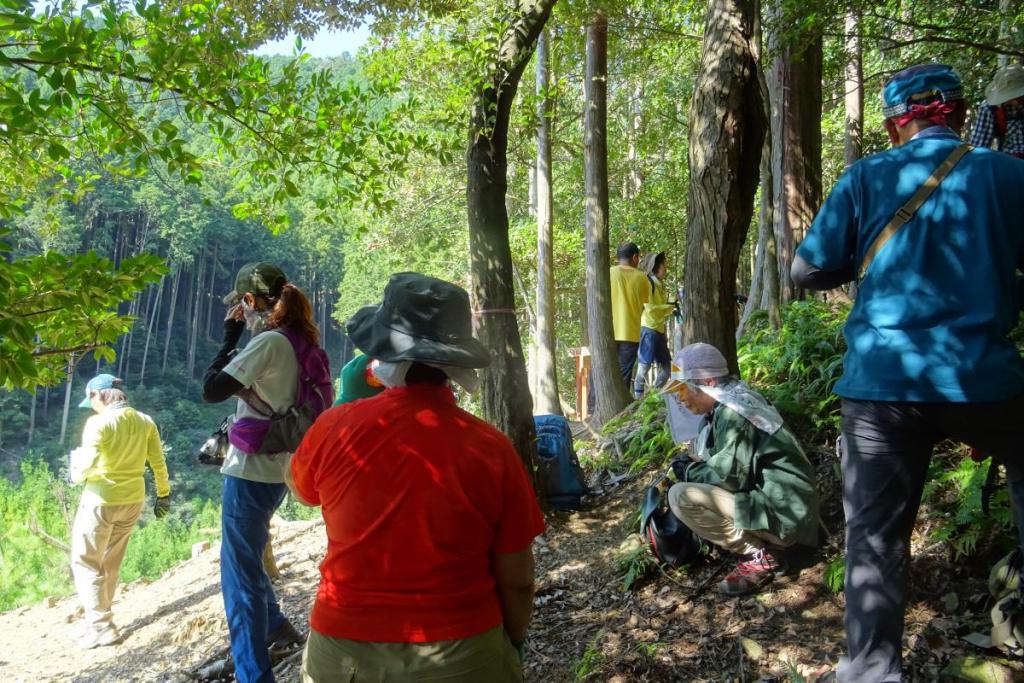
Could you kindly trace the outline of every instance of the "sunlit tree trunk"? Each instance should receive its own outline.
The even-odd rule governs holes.
[[[857,11],[850,9],[846,15],[845,24],[846,37],[845,42],[846,55],[844,100],[845,104],[845,131],[844,164],[847,168],[863,156],[863,119],[864,97],[862,55],[860,35],[860,17]]]
[[[772,166],[776,241],[780,277],[780,299],[785,304],[801,295],[788,276],[797,244],[802,240],[821,203],[822,40],[820,35],[806,35],[784,46],[773,32],[768,33],[768,52],[776,57],[766,76],[772,104],[771,133],[773,144]],[[767,8],[776,21],[780,21],[778,0]]]
[[[611,308],[608,208],[607,121],[607,16],[599,10],[591,17],[586,36],[586,65],[584,81],[584,152],[586,285],[592,384],[595,395],[595,421],[600,424],[619,413],[629,403],[629,392],[620,372],[613,330]]]
[[[173,271],[171,287],[171,297],[169,303],[167,322],[165,333],[165,342],[161,367],[161,376],[166,372],[167,362],[170,348],[170,344],[176,310],[176,305],[179,286],[182,270],[181,264],[177,264]]]
[[[719,348],[728,361],[731,371],[738,373],[735,336],[736,320],[735,303],[736,275],[740,254],[751,220],[766,126],[757,70],[755,29],[756,3],[749,0],[709,0],[700,67],[690,111],[688,234],[685,253],[684,279],[686,292],[683,334],[685,343],[708,342]]]
[[[166,279],[166,275],[162,275],[158,285],[155,299],[147,326],[146,334],[143,353],[140,370],[139,384],[144,386],[144,379],[147,365],[148,355],[150,344],[157,322],[159,314],[161,301]]]
[[[74,377],[75,363],[75,356],[73,353],[69,356],[67,368],[67,375],[63,407],[63,411],[59,441],[60,445],[64,444],[66,435],[68,422],[71,399],[71,395]]]
[[[484,418],[508,435],[530,472],[536,473],[536,448],[532,404],[516,315],[508,216],[506,208],[508,131],[512,106],[522,74],[532,54],[536,40],[548,19],[555,0],[519,0],[500,41],[494,71],[477,92],[471,116],[467,166],[467,199],[471,268],[471,295],[475,310],[475,332],[492,356],[491,364],[481,372],[481,405]]]
[[[550,122],[552,101],[549,95],[549,36],[546,30],[541,32],[536,49],[536,86],[538,98],[537,161],[535,173],[536,208],[538,237],[537,297],[536,372],[537,378],[534,411],[541,414],[562,414],[558,392],[556,367],[553,241],[553,214]]]

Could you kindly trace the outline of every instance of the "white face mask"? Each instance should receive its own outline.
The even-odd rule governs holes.
[[[394,363],[381,361],[377,361],[372,370],[373,375],[387,388],[392,388],[405,386],[405,377],[408,370],[412,363],[408,361]]]
[[[257,311],[254,307],[250,306],[247,302],[243,301],[242,306],[246,327],[253,335],[257,334],[265,329],[269,312],[263,311]]]

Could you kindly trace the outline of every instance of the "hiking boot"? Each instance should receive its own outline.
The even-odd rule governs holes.
[[[777,572],[781,570],[782,566],[781,562],[767,550],[759,550],[751,556],[743,560],[720,582],[718,587],[721,594],[732,597],[746,595],[758,592],[773,580]]]
[[[268,634],[266,642],[272,658],[276,655],[287,654],[295,651],[301,647],[305,641],[305,636],[297,631],[293,625],[286,619],[280,627],[274,631]]]
[[[83,649],[92,649],[98,647],[110,646],[122,641],[122,636],[116,627],[111,626],[99,631],[88,629],[78,641],[79,646]]]

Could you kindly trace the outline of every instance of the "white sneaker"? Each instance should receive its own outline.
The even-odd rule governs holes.
[[[120,642],[122,640],[122,636],[116,627],[111,626],[98,632],[90,629],[79,639],[79,646],[83,649],[92,649],[98,647],[110,646]]]

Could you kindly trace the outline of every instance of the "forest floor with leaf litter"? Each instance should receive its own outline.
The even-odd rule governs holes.
[[[654,472],[648,471],[614,485],[582,512],[552,514],[546,534],[535,543],[538,581],[535,613],[526,650],[525,669],[527,681],[558,683],[572,681],[787,681],[812,683],[835,664],[843,648],[842,597],[827,588],[823,579],[826,563],[821,560],[795,577],[782,580],[760,595],[739,599],[719,598],[714,586],[731,568],[735,559],[714,555],[688,568],[660,570],[642,560],[647,556],[637,541],[638,508],[644,485]],[[113,611],[127,638],[120,645],[82,652],[74,644],[82,626],[75,598],[54,599],[0,615],[0,681],[195,681],[203,667],[221,658],[228,642],[219,587],[218,553],[215,546],[150,582],[138,581],[123,587],[116,598]],[[962,639],[965,635],[988,630],[987,564],[950,562],[943,547],[914,545],[919,554],[912,564],[905,656],[910,680],[1024,680],[1024,666],[988,652],[986,679],[950,677],[949,666],[965,657],[985,657],[986,653]],[[283,608],[294,624],[305,630],[326,542],[322,523],[283,523],[276,529],[275,548],[282,575],[276,586]],[[296,655],[277,666],[278,681],[297,681],[299,661]],[[629,591],[623,585],[632,558],[639,570]]]

